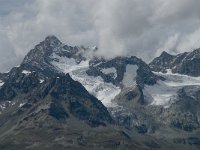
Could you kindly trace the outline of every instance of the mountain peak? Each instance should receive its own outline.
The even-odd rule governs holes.
[[[199,57],[200,55],[200,48],[198,49],[196,49],[192,52],[189,54],[194,58],[195,57]],[[188,54],[188,56],[189,56],[189,55]]]
[[[52,40],[52,39],[56,40],[60,40],[54,35],[48,35],[45,39],[45,41]]]
[[[200,60],[200,49],[196,49],[190,52],[181,53],[176,55],[171,55],[164,51],[160,56],[156,58],[149,64],[151,68],[153,71],[166,73],[167,71],[167,69],[171,69],[173,73],[177,73],[192,76],[199,76],[200,74],[199,66]]]
[[[62,44],[62,43],[56,36],[52,35],[48,35],[45,39],[44,42],[49,44],[50,46],[54,46]]]
[[[173,56],[165,51],[163,51],[160,56],[161,57],[168,57],[171,56],[169,57]]]

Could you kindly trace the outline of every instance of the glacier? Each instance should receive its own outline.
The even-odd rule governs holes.
[[[55,54],[54,54],[50,57],[54,60],[51,63],[52,65],[60,71],[66,74],[67,73],[69,73],[73,80],[78,81],[88,90],[88,92],[96,97],[107,107],[117,107],[117,104],[111,101],[121,92],[121,91],[120,87],[118,87],[110,83],[106,83],[100,76],[96,77],[88,76],[86,72],[86,71],[89,67],[89,60],[82,61],[79,63],[76,62],[74,58],[61,57]],[[116,73],[116,70],[114,70],[111,68],[109,69],[103,70],[105,73],[112,72]]]
[[[167,70],[167,73],[158,72],[154,72],[155,75],[161,76],[165,78],[165,81],[159,81],[153,86],[151,86],[145,85],[144,92],[145,99],[151,102],[150,105],[157,105],[164,106],[164,108],[168,108],[176,100],[177,96],[177,91],[184,87],[184,86],[188,86],[195,85],[200,86],[200,77],[193,77],[176,73],[175,74],[170,71],[172,70]]]

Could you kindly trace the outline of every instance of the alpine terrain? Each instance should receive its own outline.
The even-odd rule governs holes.
[[[14,67],[7,73],[0,73],[0,150],[9,150],[23,149],[32,150],[76,149],[85,150],[100,150],[104,149],[109,150],[115,149],[124,150],[200,150],[200,49],[190,52],[173,55],[164,52],[158,57],[148,64],[141,59],[135,56],[125,57],[105,58],[97,55],[98,47],[69,46],[63,43],[55,36],[48,36],[40,43],[33,48],[25,57],[20,66]]]

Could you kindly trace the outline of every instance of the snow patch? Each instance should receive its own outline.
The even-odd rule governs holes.
[[[96,64],[90,64],[95,67],[98,66],[104,62],[100,62]]]
[[[18,106],[21,107],[25,105],[25,103],[22,103]]]
[[[23,70],[22,73],[27,75],[31,74],[31,72],[27,70]]]
[[[40,79],[40,83],[43,83],[45,81],[42,79]]]
[[[145,85],[144,92],[145,99],[151,102],[150,104],[152,105],[163,106],[166,108],[168,108],[173,101],[176,97],[177,96],[176,92],[178,91],[178,88],[174,87],[171,87],[166,84],[162,81],[158,81],[154,86]]]
[[[6,107],[6,104],[4,103],[5,104],[1,104],[0,107],[3,111]]]
[[[126,71],[124,75],[124,77],[122,83],[125,87],[132,87],[136,85],[136,79],[138,66],[136,65],[127,65],[126,67]]]
[[[4,101],[6,102],[1,102],[0,105],[0,114],[8,107],[12,106],[16,103],[12,101]]]
[[[112,68],[103,68],[101,71],[102,73],[107,74],[113,74],[114,80],[117,76],[117,71],[115,67],[110,67]]]
[[[96,46],[90,46],[87,48],[91,51],[94,51],[98,50],[98,47]]]
[[[50,63],[54,66],[59,70],[64,73],[69,73],[75,70],[76,70],[90,66],[89,65],[89,61],[83,61],[80,63],[79,64],[77,63],[76,62],[74,58],[62,57],[59,56],[55,54],[54,54],[50,57],[53,59],[55,59]]]
[[[192,85],[200,85],[200,77],[194,77],[186,75],[184,75],[176,73],[175,74],[170,71],[172,70],[168,69],[167,72],[168,73],[154,72],[154,74],[164,77],[166,79],[165,83],[169,86],[173,86],[173,87],[175,86],[178,87],[176,86],[180,87]]]
[[[1,79],[0,82],[0,87],[4,85],[4,83]]]

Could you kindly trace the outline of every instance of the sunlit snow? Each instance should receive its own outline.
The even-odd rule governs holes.
[[[43,83],[45,81],[42,79],[40,79],[40,83]]]
[[[0,87],[4,85],[4,83],[1,79],[0,82]]]
[[[21,107],[25,105],[25,103],[22,103],[18,106]]]
[[[31,72],[27,70],[23,70],[22,73],[27,75],[31,74]]]

